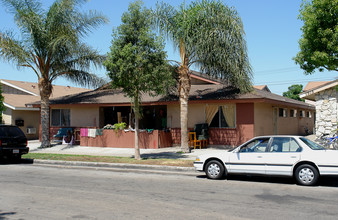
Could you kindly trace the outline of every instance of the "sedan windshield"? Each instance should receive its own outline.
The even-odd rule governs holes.
[[[326,149],[322,146],[314,142],[309,140],[309,139],[302,137],[299,139],[301,140],[308,146],[313,150],[324,150]]]

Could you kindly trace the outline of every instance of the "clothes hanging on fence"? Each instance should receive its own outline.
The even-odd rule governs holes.
[[[98,136],[102,136],[103,134],[103,129],[96,129],[96,135]]]
[[[88,137],[96,137],[96,129],[88,129]]]
[[[82,128],[81,127],[80,132],[81,137],[87,137],[88,135],[88,128]]]

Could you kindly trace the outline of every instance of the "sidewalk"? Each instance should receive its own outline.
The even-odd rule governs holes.
[[[39,148],[41,144],[38,140],[32,140],[28,142],[29,152],[34,153],[44,153],[63,154],[82,155],[105,156],[134,157],[134,148],[120,148],[98,147],[91,147],[75,145],[55,145],[49,148]],[[225,151],[225,149],[214,148],[198,149],[192,149],[190,153],[178,153],[181,151],[180,147],[168,147],[170,148],[150,149],[140,149],[141,157],[146,158],[157,158],[180,159],[195,160],[197,156],[203,154],[207,154],[221,151]]]

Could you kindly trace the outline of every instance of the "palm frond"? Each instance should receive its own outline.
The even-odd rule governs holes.
[[[170,5],[163,3],[159,3],[153,13],[153,17],[154,25],[167,36],[180,51],[181,59],[189,68],[193,65],[199,67],[201,72],[223,80],[239,88],[244,92],[250,90],[251,86],[252,72],[247,53],[247,48],[245,38],[245,34],[242,22],[236,10],[225,5],[219,0],[200,0],[192,2],[187,8],[183,3],[177,10]]]
[[[162,3],[157,3],[155,8],[152,12],[151,17],[152,26],[156,29],[168,39],[176,42],[175,46],[179,47],[178,46],[179,44],[179,40],[177,41],[176,37],[178,29],[179,28],[175,19],[178,15],[178,14],[175,8],[167,3],[161,2]]]
[[[83,86],[90,88],[94,88],[95,89],[100,87],[107,83],[107,82],[105,79],[101,78],[94,74],[79,70],[75,69],[65,72],[65,74],[60,73],[60,76],[65,78],[66,79],[71,81],[78,85]]]
[[[14,63],[19,67],[29,63],[30,57],[30,55],[29,51],[26,51],[24,45],[21,41],[14,39],[13,33],[9,32],[3,33],[0,32],[0,58],[9,62],[13,62]]]
[[[75,22],[76,26],[75,28],[78,33],[82,36],[84,36],[91,32],[93,29],[103,24],[105,24],[109,22],[108,18],[100,13],[99,13],[95,11],[90,11],[89,13],[85,14],[80,14],[77,16],[77,20]]]

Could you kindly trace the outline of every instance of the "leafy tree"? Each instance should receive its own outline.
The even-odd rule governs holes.
[[[2,116],[3,110],[4,112],[6,108],[5,107],[3,101],[4,101],[4,97],[2,95],[2,87],[0,83],[0,124],[4,123],[3,122],[3,118]]]
[[[82,37],[86,35],[94,28],[98,27],[99,25],[107,22],[107,18],[97,12],[81,13],[77,10],[86,1],[76,0],[57,0],[49,7],[48,11],[43,10],[40,2],[33,0],[28,1],[18,0],[1,0],[4,6],[6,6],[14,16],[15,21],[21,33],[22,40],[18,40],[14,38],[14,34],[10,32],[0,32],[0,55],[2,59],[9,62],[13,62],[18,68],[25,67],[31,68],[38,78],[38,83],[41,99],[41,115],[42,137],[41,147],[47,147],[50,145],[49,130],[49,99],[52,92],[54,80],[58,78],[63,77],[80,85],[97,87],[103,81],[93,74],[89,73],[91,65],[100,66],[105,58],[97,53],[98,52],[87,45],[81,42]]]
[[[194,65],[200,68],[201,73],[207,74],[217,78],[221,78],[229,84],[240,89],[241,93],[252,90],[251,79],[252,73],[247,53],[246,43],[244,37],[245,35],[242,22],[235,9],[227,7],[219,0],[202,0],[191,3],[187,8],[184,3],[179,8],[175,8],[168,4],[164,3],[159,3],[153,12],[154,20],[154,25],[169,38],[180,53],[181,60],[178,64],[179,85],[178,90],[180,102],[181,118],[181,145],[182,151],[189,152],[188,141],[188,99],[191,86],[191,66]]]
[[[304,99],[300,98],[299,94],[302,92],[303,86],[304,85],[299,84],[295,84],[288,87],[288,91],[287,92],[283,92],[283,96],[286,97],[300,101],[304,101]]]
[[[168,85],[172,84],[173,78],[170,73],[170,69],[166,59],[167,55],[164,51],[164,46],[163,39],[157,37],[151,32],[150,25],[150,11],[143,7],[141,0],[130,4],[127,12],[122,15],[122,23],[118,28],[113,30],[113,36],[112,45],[107,59],[104,63],[108,71],[108,75],[112,80],[112,84],[114,88],[121,88],[126,95],[131,99],[135,115],[135,159],[141,159],[138,142],[138,137],[139,119],[141,115],[141,108],[142,94],[158,95],[164,93]]]
[[[323,72],[324,68],[330,71],[338,71],[338,56],[337,58],[338,50],[338,0],[316,0],[306,1],[304,0],[301,7],[300,12],[299,19],[303,21],[305,25],[300,29],[304,32],[299,42],[300,51],[294,59],[297,64],[303,69],[305,74],[313,74],[316,68]]]

